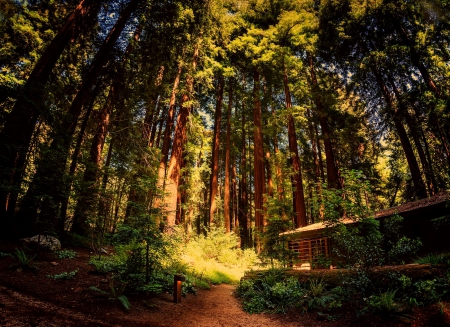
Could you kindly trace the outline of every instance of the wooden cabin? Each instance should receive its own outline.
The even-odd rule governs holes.
[[[449,194],[446,192],[441,192],[435,196],[398,206],[379,211],[375,215],[375,219],[379,219],[381,224],[386,218],[391,216],[396,213],[400,215],[404,218],[400,232],[401,234],[411,238],[420,238],[422,245],[418,254],[437,253],[450,252],[450,225],[438,227],[430,220],[444,216],[450,215],[450,205]],[[315,267],[325,258],[329,260],[335,265],[338,261],[332,250],[332,240],[327,237],[327,226],[322,222],[313,224],[280,234],[286,236],[288,241],[288,248],[296,253],[296,257],[293,263],[293,269],[300,269],[305,266]],[[343,221],[344,224],[352,224],[356,221],[349,219]]]

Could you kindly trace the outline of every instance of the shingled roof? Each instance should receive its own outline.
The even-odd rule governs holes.
[[[425,211],[429,208],[436,205],[444,204],[445,202],[450,200],[449,193],[444,190],[436,195],[431,197],[407,203],[402,205],[381,210],[375,213],[375,219],[379,219],[385,217],[391,216],[395,213],[401,214],[402,216],[406,216],[415,212],[416,211]],[[289,235],[296,234],[301,232],[305,238],[311,237],[315,237],[314,233],[315,235],[319,231],[326,228],[326,224],[323,222],[319,222],[313,224],[282,233],[279,235]],[[356,222],[355,220],[346,218],[341,223],[347,224]]]

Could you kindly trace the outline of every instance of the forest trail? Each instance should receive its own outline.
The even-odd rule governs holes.
[[[196,295],[190,295],[182,300],[182,304],[175,304],[171,302],[171,296],[167,294],[154,299],[150,302],[152,307],[145,309],[135,304],[129,313],[115,307],[108,312],[102,312],[97,315],[81,312],[75,304],[72,309],[66,308],[71,305],[68,303],[54,304],[0,285],[0,325],[9,327],[28,326],[122,326],[192,327],[239,326],[251,327],[278,326],[288,327],[313,326],[309,324],[304,325],[299,322],[287,320],[292,319],[292,315],[249,314],[243,311],[240,304],[233,294],[234,286],[222,284],[217,286],[213,285],[210,290],[202,290]],[[314,326],[320,325],[319,321]]]
[[[304,326],[298,323],[290,323],[285,321],[281,321],[282,316],[278,315],[260,314],[249,314],[243,311],[239,301],[234,297],[233,292],[235,287],[230,285],[222,284],[217,286],[213,285],[210,291],[201,291],[197,296],[190,296],[186,299],[183,299],[181,304],[173,304],[171,309],[158,312],[155,318],[159,316],[150,326],[159,326],[164,327],[179,326],[194,327],[192,326],[217,327],[221,326],[252,327],[275,326],[295,327],[293,326]]]

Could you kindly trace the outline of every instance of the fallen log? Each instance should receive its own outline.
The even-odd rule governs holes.
[[[443,267],[435,266],[428,264],[406,264],[408,265],[386,266],[376,267],[368,271],[369,278],[373,281],[382,282],[391,278],[393,272],[400,275],[404,275],[412,279],[413,282],[420,279],[430,279],[442,275],[445,269]],[[292,276],[297,278],[301,282],[306,282],[311,279],[317,279],[321,280],[330,286],[337,286],[341,284],[345,277],[356,275],[357,271],[353,269],[323,269],[305,270],[283,269],[283,273],[287,276]],[[260,279],[270,272],[270,270],[253,270],[245,273],[241,280]]]

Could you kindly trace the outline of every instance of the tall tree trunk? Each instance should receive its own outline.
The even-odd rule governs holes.
[[[298,149],[294,120],[291,112],[292,106],[287,73],[287,72],[283,62],[283,79],[286,108],[288,112],[288,133],[289,147],[292,164],[293,174],[292,176],[294,189],[295,189],[293,197],[295,202],[294,209],[295,216],[294,223],[295,227],[302,227],[307,225],[306,208],[304,197],[303,182],[302,177],[301,166]]]
[[[231,229],[230,201],[230,169],[234,168],[230,166],[230,152],[231,144],[230,140],[231,128],[230,124],[232,107],[233,101],[233,80],[230,78],[228,82],[229,84],[228,97],[228,101],[227,122],[226,129],[225,162],[225,172],[224,195],[224,212],[225,228],[227,233],[230,233]]]
[[[178,68],[178,71],[173,84],[172,92],[169,104],[169,108],[168,113],[166,119],[166,123],[163,140],[160,162],[159,161],[158,178],[157,187],[162,190],[164,187],[164,181],[166,172],[166,168],[169,152],[171,140],[171,136],[174,122],[176,97],[177,92],[181,76],[182,68],[181,63]],[[156,201],[156,206],[159,206],[159,201]]]
[[[89,28],[95,23],[95,19],[103,1],[89,0],[82,0],[75,9],[68,17],[66,21],[40,58],[30,75],[23,89],[24,96],[19,97],[7,118],[0,133],[0,183],[4,186],[0,192],[0,224],[7,223],[8,227],[0,229],[7,232],[12,224],[17,196],[26,162],[26,155],[43,103],[46,92],[42,92],[53,68],[69,42],[77,38],[83,27]]]
[[[263,136],[262,131],[262,113],[260,99],[260,78],[258,70],[255,67],[254,72],[254,82],[253,95],[254,105],[253,109],[254,129],[254,182],[255,222],[255,226],[258,232],[262,232],[265,225],[264,214],[263,215],[264,205],[265,182],[264,161]],[[258,246],[260,245],[258,239]]]
[[[160,93],[161,86],[164,74],[165,67],[161,66],[158,71],[157,77],[156,77],[154,85],[155,89],[152,95],[149,96],[150,100],[148,106],[154,107],[150,110],[147,109],[147,112],[144,120],[143,137],[146,141],[147,144],[150,144],[151,135],[154,127],[156,125],[155,118],[159,116],[160,108],[160,101],[161,97],[159,93]],[[155,96],[157,98],[154,100]]]
[[[153,120],[151,123],[151,127],[148,143],[150,147],[153,147],[155,140],[156,133],[158,126],[163,118],[160,117],[161,113],[160,96],[158,96],[157,105],[158,105],[156,109],[155,108],[155,113],[153,116]],[[164,112],[164,108],[163,106],[163,110]]]
[[[215,114],[214,129],[213,142],[211,164],[210,189],[209,224],[211,225],[215,222],[214,218],[217,206],[216,205],[216,199],[218,188],[219,157],[219,153],[221,121],[223,99],[224,85],[224,80],[223,76],[220,72],[217,78],[217,84],[216,105]]]
[[[247,162],[246,158],[247,154],[246,147],[246,115],[245,110],[244,101],[242,101],[242,119],[241,156],[240,168],[239,193],[239,213],[238,217],[240,229],[241,246],[245,247],[249,244],[248,233],[248,226],[247,222],[248,210],[248,204],[247,181]]]
[[[185,103],[189,101],[194,89],[194,83],[193,74],[196,70],[199,53],[198,44],[194,50],[192,66],[192,70],[186,79],[186,84],[188,93],[183,95],[177,120],[172,147],[171,155],[167,171],[167,182],[165,190],[166,190],[167,194],[165,201],[167,209],[167,215],[166,226],[170,232],[175,223],[175,219],[178,187],[180,179],[180,172],[182,161],[184,147],[187,141],[187,123],[189,115],[191,111],[191,106]]]
[[[172,152],[168,166],[167,175],[167,180],[165,188],[167,195],[165,200],[167,211],[167,219],[166,223],[169,230],[175,225],[177,204],[177,197],[180,178],[180,174],[183,151],[183,148],[187,138],[186,131],[187,120],[190,112],[190,107],[184,104],[190,99],[186,94],[183,96],[179,114],[177,120],[172,148]]]
[[[422,179],[419,167],[402,121],[400,112],[397,109],[389,91],[383,80],[381,73],[377,69],[376,67],[372,67],[372,71],[375,76],[378,85],[386,102],[387,106],[392,118],[404,152],[410,169],[412,179],[415,187],[416,195],[419,199],[427,197],[426,189]]]
[[[398,105],[399,115],[405,118],[406,123],[408,126],[416,148],[420,160],[422,165],[422,169],[424,170],[430,195],[434,195],[436,192],[435,188],[436,184],[432,175],[431,172],[430,166],[426,158],[426,156],[419,137],[416,125],[413,121],[411,116],[408,111],[403,102],[399,91],[396,85],[391,76],[388,76],[388,80],[391,85],[395,95],[397,99]]]
[[[109,176],[108,169],[110,166],[112,156],[112,152],[114,143],[114,139],[111,139],[110,142],[106,159],[104,166],[103,178],[102,179],[101,192],[99,201],[98,212],[98,217],[102,217],[106,218],[108,214],[108,208],[109,208],[111,204],[111,200],[107,194],[106,193],[106,189],[108,181]]]
[[[158,148],[160,147],[160,141],[162,133],[162,128],[164,124],[164,119],[168,114],[168,106],[167,108],[163,108],[165,109],[162,114],[160,119],[159,120],[159,124],[158,131],[156,139],[153,144],[152,140],[151,138],[150,145],[150,146]]]
[[[74,151],[72,155],[72,159],[71,164],[69,170],[69,181],[67,184],[67,188],[65,193],[65,197],[62,202],[61,207],[61,217],[58,228],[60,232],[64,231],[64,227],[67,216],[67,212],[70,194],[75,173],[78,162],[78,160],[81,150],[81,146],[83,142],[84,138],[85,130],[95,102],[98,92],[100,88],[100,83],[98,83],[93,93],[91,101],[85,114],[85,116],[81,125],[76,144]]]
[[[142,31],[142,27],[138,26],[131,41],[128,45],[126,50],[123,56],[121,65],[118,76],[114,80],[110,88],[109,94],[103,108],[97,113],[97,128],[91,144],[89,161],[87,163],[83,178],[84,186],[80,192],[80,196],[75,211],[72,226],[72,231],[81,235],[88,235],[88,228],[86,220],[90,218],[95,217],[97,212],[95,204],[98,198],[99,176],[102,152],[110,122],[110,118],[116,99],[116,92],[123,89],[123,82],[124,66],[134,48],[134,44],[139,40]]]
[[[319,200],[319,210],[318,214],[319,216],[319,220],[323,220],[324,212],[324,204],[322,200],[322,192],[323,170],[321,170],[319,158],[318,153],[318,140],[316,137],[315,130],[313,124],[312,117],[309,109],[307,109],[307,114],[309,131],[311,143],[311,147],[313,155],[314,165],[314,174],[315,178],[314,180],[317,193]],[[312,189],[310,193],[310,197],[312,200]],[[312,214],[310,219],[314,220],[314,216]],[[313,208],[312,201],[311,202],[311,208]]]
[[[320,125],[321,127],[325,150],[327,171],[327,180],[328,188],[341,188],[338,172],[336,165],[331,141],[331,134],[329,128],[326,114],[324,110],[320,95],[315,94],[316,107]],[[308,53],[308,58],[310,70],[313,89],[317,92],[318,84],[316,75],[315,71],[314,62],[312,55]]]
[[[319,135],[317,123],[314,121],[313,123],[315,135],[315,138],[317,142],[317,150],[319,165],[321,180],[323,182],[325,182],[324,168],[323,164],[322,155],[321,145]]]

